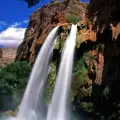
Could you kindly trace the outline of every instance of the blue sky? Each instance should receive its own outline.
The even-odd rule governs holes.
[[[18,1],[16,0],[1,0],[0,3],[0,45],[3,44],[8,44],[8,45],[13,43],[18,45],[19,44],[20,44],[23,39],[24,35],[24,33],[26,29],[28,23],[29,17],[35,10],[39,8],[45,4],[49,3],[51,1],[49,0],[41,0],[44,1],[36,5],[31,8],[28,8],[27,3]],[[87,0],[83,0],[84,2],[89,1]]]
[[[43,4],[47,4],[47,3],[51,1],[49,0],[44,0],[44,1],[40,3],[35,6],[31,7],[33,8],[28,8],[27,3],[18,1],[16,0],[1,0],[0,3],[0,21],[4,22],[3,21],[7,23],[5,24],[11,25],[9,24],[14,24],[15,22],[19,22],[23,21],[28,20],[30,15],[38,8],[42,6]],[[26,25],[24,24],[22,24],[22,27],[26,27]],[[3,30],[1,27],[0,32]],[[9,2],[10,1],[12,2]]]

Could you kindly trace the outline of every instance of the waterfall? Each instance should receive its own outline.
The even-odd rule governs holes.
[[[68,37],[64,46],[63,53],[62,51],[62,56],[60,66],[56,80],[55,87],[53,94],[52,100],[50,105],[49,108],[47,116],[47,119],[45,120],[65,120],[69,119],[67,117],[67,104],[70,90],[71,86],[72,71],[73,67],[74,50],[76,42],[77,26],[78,25],[72,25],[71,32],[70,30],[70,35]]]
[[[50,60],[52,52],[53,51],[54,41],[57,37],[58,33],[58,28],[60,27],[55,27],[49,34],[44,43],[38,55],[36,60],[30,77],[28,83],[23,99],[21,103],[20,108],[18,112],[17,118],[19,119],[30,120],[36,120],[41,118],[41,120],[45,119],[44,118],[44,111],[43,96],[44,90],[47,80],[47,75],[49,71],[49,66],[51,59]]]
[[[72,25],[70,33],[68,36],[63,48],[59,70],[56,79],[55,86],[51,102],[49,106],[47,116],[46,113],[45,115],[46,111],[43,100],[43,95],[46,83],[47,83],[47,78],[50,71],[50,66],[54,45],[58,37],[58,35],[59,27],[55,27],[49,34],[44,43],[38,55],[34,65],[33,68],[32,72],[30,76],[26,90],[18,112],[17,117],[8,120],[68,120],[68,110],[69,106],[68,103],[69,93],[71,88],[72,72],[73,68],[74,52],[75,47],[76,43],[77,25]]]

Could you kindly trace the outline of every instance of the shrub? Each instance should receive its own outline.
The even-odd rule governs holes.
[[[81,103],[81,107],[84,108],[85,111],[88,112],[92,112],[93,111],[92,107],[93,109],[93,103],[89,102],[90,103],[82,102]]]
[[[89,78],[88,75],[89,68],[90,67],[86,66],[85,62],[86,58],[86,56],[85,54],[82,58],[75,63],[73,73],[72,85],[71,96],[71,102],[74,101],[76,96],[77,96],[77,99],[79,103],[79,108],[80,107],[82,107],[85,111],[90,112],[92,111],[92,103],[90,103],[90,101],[87,102],[83,100],[91,97],[92,87],[91,85],[86,87],[86,86],[88,83]],[[48,80],[45,92],[45,103],[49,103],[49,102],[51,99],[53,91],[56,78],[56,63],[54,62],[52,62],[51,67],[51,71],[48,77]],[[78,106],[76,106],[74,107],[78,107]]]
[[[107,98],[105,99],[108,99],[110,91],[109,87],[107,86],[106,86],[103,91],[103,95]]]
[[[85,85],[87,83],[88,77],[87,77],[87,74],[88,74],[88,67],[87,66],[85,66],[85,57],[82,57],[77,63],[75,63],[74,71],[73,71],[73,84],[76,84],[75,86],[77,87],[78,86],[78,90],[81,86]],[[79,83],[77,84],[77,83]],[[78,85],[76,86],[76,85]],[[74,86],[73,86],[74,87]]]
[[[51,71],[48,77],[48,80],[45,93],[45,103],[48,103],[51,99],[54,87],[56,76],[56,63],[54,62],[52,62],[51,67]]]
[[[76,24],[80,21],[79,20],[77,17],[73,16],[68,16],[68,19],[67,17],[68,22],[75,24]]]
[[[29,77],[28,76],[31,70],[31,65],[25,61],[17,61],[15,62],[14,62],[10,64],[3,68],[2,67],[2,71],[6,72],[4,73],[9,73],[14,75],[19,78]]]
[[[19,104],[20,100],[21,97],[25,89],[29,76],[31,69],[31,65],[25,61],[18,61],[14,62],[10,64],[5,67],[0,68],[0,95],[5,95],[12,96],[13,100],[13,103],[17,105],[16,106]]]
[[[89,66],[87,66],[85,62],[86,58],[87,56],[88,58],[88,55],[84,55],[81,59],[76,62],[74,67],[73,74],[72,90],[72,99],[74,101],[75,100],[75,102],[77,100],[77,103],[80,105],[74,106],[78,108],[78,107],[84,109],[84,111],[89,112],[91,112],[93,107],[90,102],[91,102],[91,99],[92,87],[89,83],[89,79],[90,81],[88,74],[89,70]],[[76,100],[74,99],[76,98],[77,96],[77,99]]]
[[[22,62],[18,61],[13,63],[12,63],[3,68],[0,69],[0,92],[1,92],[5,93],[4,92],[11,93],[14,91],[12,90],[16,88],[21,89],[25,88],[25,87],[27,83],[28,78],[31,70],[31,65],[25,61]]]

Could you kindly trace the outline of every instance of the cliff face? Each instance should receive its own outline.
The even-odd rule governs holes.
[[[57,25],[59,23],[64,23],[68,22],[67,18],[71,16],[74,16],[81,20],[83,20],[85,17],[85,6],[84,4],[79,2],[79,0],[65,0],[62,2],[57,2],[55,1],[49,4],[44,6],[33,13],[30,17],[30,21],[27,29],[25,35],[23,43],[19,46],[17,53],[16,61],[17,60],[26,60],[30,62],[31,63],[33,63],[35,59],[39,49],[44,41],[46,37],[53,27]]]
[[[88,15],[90,19],[91,17],[93,21],[91,22],[96,25],[97,37],[96,42],[104,46],[103,53],[103,57],[104,63],[100,66],[103,66],[101,70],[103,70],[101,73],[102,79],[101,77],[102,82],[101,85],[100,85],[95,82],[95,86],[97,86],[97,90],[99,89],[101,91],[99,95],[94,101],[96,108],[97,111],[99,107],[103,105],[102,114],[106,111],[106,116],[111,116],[110,119],[113,120],[118,120],[120,117],[120,107],[119,109],[120,99],[119,95],[120,93],[120,51],[120,17],[119,15],[120,11],[119,7],[120,5],[120,1],[118,0],[91,0],[89,5],[88,6]],[[108,87],[110,91],[109,96],[107,102],[105,102],[102,97],[100,101],[100,97],[101,95],[102,96],[103,86],[108,86]],[[96,87],[93,86],[93,91],[95,91],[96,89]],[[103,109],[106,108],[106,109],[103,113]],[[101,103],[103,100],[104,102],[105,103]],[[95,96],[95,95],[96,94],[92,95]]]
[[[2,50],[2,57],[0,59],[0,66],[4,67],[5,66],[12,63],[13,62],[14,62],[16,56],[17,48],[4,48],[0,49]]]
[[[104,22],[107,21],[105,22],[110,22],[114,20],[120,20],[119,13],[120,15],[120,8],[119,10],[120,1],[118,0],[91,0],[89,5],[88,6],[88,15],[91,19],[92,18],[96,17],[99,22],[102,22],[100,21]]]

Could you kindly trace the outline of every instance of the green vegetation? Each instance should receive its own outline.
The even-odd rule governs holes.
[[[93,110],[93,103],[89,102],[88,103],[86,102],[81,102],[81,106],[84,110],[84,111],[88,112],[92,112]]]
[[[90,112],[92,111],[92,105],[93,107],[92,103],[84,101],[87,97],[89,99],[91,96],[92,91],[92,87],[90,83],[89,85],[89,80],[90,82],[88,75],[89,70],[89,66],[87,66],[85,62],[86,58],[86,55],[84,55],[81,59],[76,62],[74,67],[73,76],[72,91],[72,97],[73,101],[76,95],[77,96],[77,100],[79,104],[79,107],[83,108],[85,110],[83,111]]]
[[[79,48],[80,48],[80,45],[83,41],[83,36],[81,32],[79,31],[77,34],[77,40],[76,38],[77,43],[76,41],[76,47]]]
[[[22,91],[24,87],[25,88],[29,75],[29,74],[31,70],[31,65],[25,61],[24,62],[16,61],[18,62],[11,63],[11,64],[6,66],[6,67],[0,69],[0,92],[3,93],[12,93],[15,89],[20,88],[18,89]]]
[[[99,52],[103,52],[104,50],[104,45],[99,44],[97,45],[97,49]]]
[[[51,64],[51,71],[48,77],[48,81],[45,93],[45,103],[49,102],[51,99],[54,87],[55,80],[56,76],[56,67],[55,62]]]
[[[89,68],[90,67],[86,66],[85,61],[86,56],[84,55],[82,58],[75,63],[73,73],[73,80],[72,84],[71,97],[71,102],[74,101],[74,100],[77,95],[77,99],[79,102],[79,106],[74,106],[76,107],[80,107],[84,109],[85,111],[90,112],[92,111],[93,105],[91,102],[87,102],[82,100],[86,97],[91,97],[92,87],[91,85],[88,85],[88,81],[89,81],[88,74]],[[56,64],[54,61],[51,65],[51,71],[48,78],[48,81],[45,93],[45,102],[48,103],[51,99],[54,87],[56,75]],[[86,86],[87,84],[87,87],[84,86]]]
[[[79,20],[77,17],[73,16],[68,16],[68,19],[67,17],[68,22],[75,24],[76,24],[80,21]]]
[[[5,67],[0,68],[0,94],[4,95],[5,94],[12,95],[14,100],[15,100],[14,103],[16,103],[20,102],[19,100],[21,95],[22,95],[25,89],[28,79],[31,69],[31,65],[25,61],[19,62],[21,61],[18,61],[14,62],[10,64]]]
[[[103,91],[103,95],[106,96],[104,97],[108,99],[110,91],[109,87],[107,86],[106,86]]]
[[[18,1],[22,1],[27,2],[29,8],[30,7],[31,7],[39,3],[41,0],[16,0]]]
[[[73,71],[73,84],[76,84],[75,86],[76,86],[76,88],[78,88],[79,89],[80,87],[87,83],[87,80],[88,78],[87,79],[88,67],[85,66],[85,56],[82,57],[79,61],[77,61],[77,63],[75,63],[74,71]],[[78,82],[79,84],[77,84]],[[80,92],[77,90],[78,92]],[[77,86],[76,85],[77,85]]]

